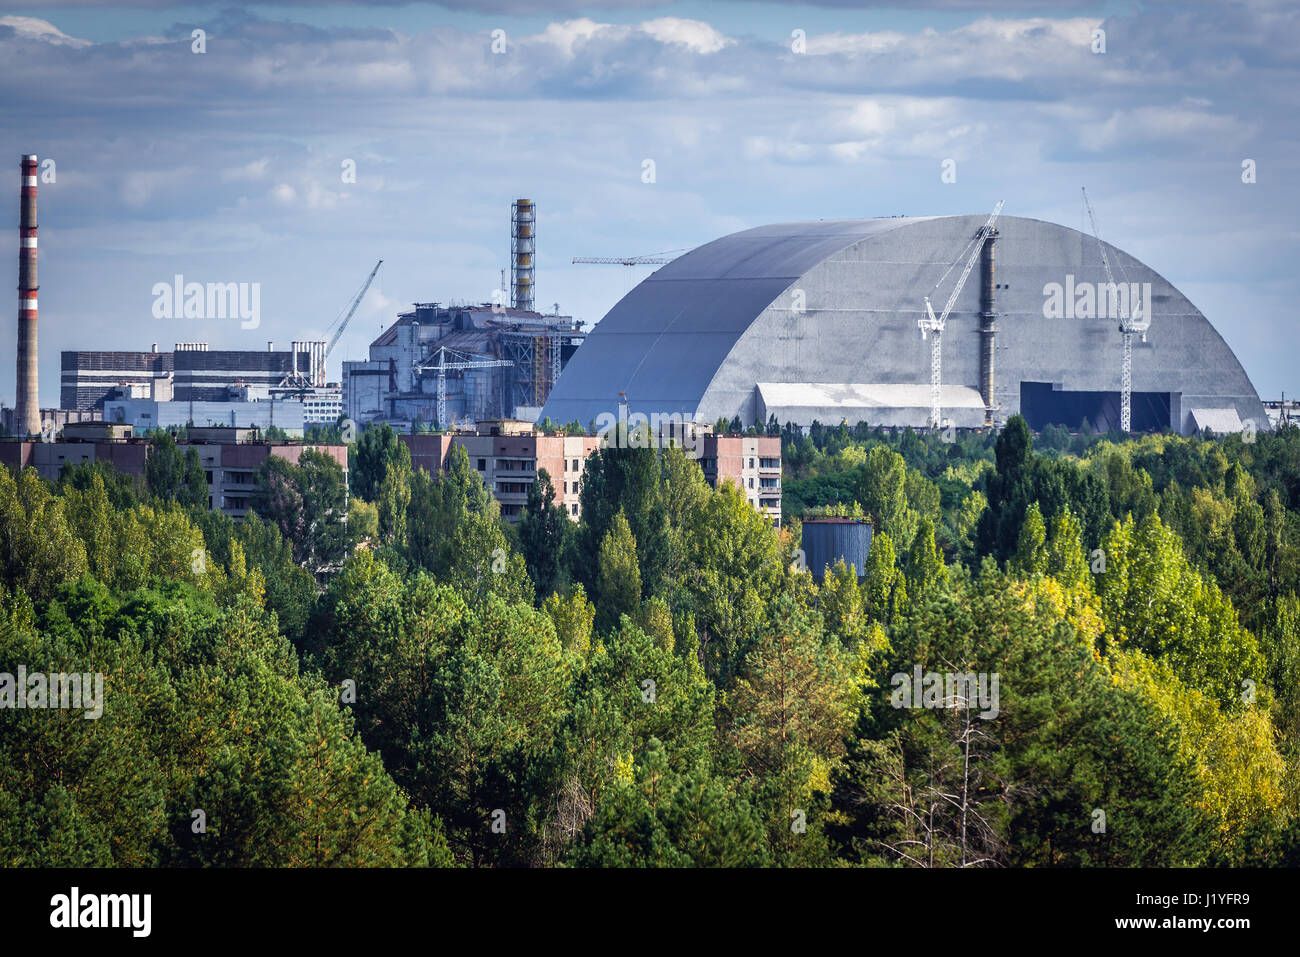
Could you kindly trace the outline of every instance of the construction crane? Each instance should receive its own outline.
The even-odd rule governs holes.
[[[439,428],[446,429],[449,425],[446,415],[446,374],[450,371],[460,371],[514,366],[513,362],[451,350],[444,346],[432,351],[423,361],[412,364],[416,372],[435,371],[437,375],[437,416]]]
[[[346,313],[339,324],[336,332],[326,348],[325,355],[326,361],[339,340],[358,307],[360,302],[368,290],[383,261],[382,259],[377,262],[353,299]]]
[[[1132,338],[1134,334],[1140,334],[1142,341],[1146,342],[1146,332],[1150,326],[1149,312],[1145,319],[1134,318],[1142,315],[1142,304],[1139,297],[1135,302],[1129,304],[1127,294],[1114,296],[1121,312],[1119,330],[1122,335],[1122,349],[1120,430],[1127,435],[1131,430],[1132,358]],[[1098,247],[1107,280],[1107,290],[1117,290],[1107,254],[1099,232],[1094,212],[1086,192],[1086,187],[1081,187],[1083,200]]]
[[[576,257],[572,259],[572,264],[611,264],[629,266],[666,264],[678,257],[672,254],[679,254],[687,250],[679,249],[641,256],[617,257]]]
[[[968,250],[973,246],[964,268],[940,316],[936,317],[928,296],[923,297],[927,316],[917,321],[924,341],[929,331],[934,333],[931,343],[931,402],[930,427],[938,430],[941,426],[941,406],[940,397],[941,375],[941,349],[942,335],[949,315],[988,237],[993,234],[996,221],[1005,202],[1000,199],[988,220],[967,245]],[[935,289],[939,287],[960,258],[960,253],[936,284]]]

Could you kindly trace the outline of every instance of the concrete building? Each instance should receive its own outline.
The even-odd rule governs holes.
[[[64,351],[61,355],[61,406],[66,409],[102,409],[108,399],[121,396],[120,389],[130,389],[130,398],[190,402],[230,401],[234,390],[250,390],[252,398],[263,398],[275,393],[328,389],[324,379],[324,342],[292,342],[290,350],[274,350],[274,342],[267,342],[267,350],[209,350],[207,342],[177,342],[174,352],[159,352],[156,342],[149,352],[99,351]]]
[[[255,441],[252,430],[231,428],[193,428],[178,445],[183,451],[193,448],[197,451],[209,488],[208,507],[239,519],[247,513],[257,471],[271,455],[296,464],[306,449],[313,448],[333,458],[343,468],[346,481],[347,447],[342,445],[299,445]],[[152,448],[151,443],[134,435],[130,426],[96,422],[66,426],[64,437],[51,441],[0,441],[0,463],[15,471],[31,466],[48,481],[57,481],[64,465],[96,461],[105,462],[127,474],[143,477],[146,459]]]
[[[118,398],[105,400],[103,413],[105,421],[130,425],[142,433],[152,428],[222,427],[265,430],[273,426],[280,429],[291,438],[302,438],[305,426],[305,406],[302,400],[268,398],[250,401],[180,401],[160,402],[149,399]]]
[[[529,488],[542,468],[550,475],[557,501],[573,521],[580,519],[580,491],[587,457],[601,446],[602,438],[588,435],[537,434],[530,422],[480,423],[481,431],[444,434],[399,434],[410,451],[413,467],[431,471],[445,471],[452,446],[464,447],[471,466],[476,469],[499,504],[504,518],[513,523],[521,518]],[[729,479],[742,489],[752,505],[779,526],[781,519],[781,446],[779,437],[705,434],[700,437],[699,461],[705,477],[714,489]]]
[[[487,303],[445,306],[438,303],[417,303],[370,344],[368,361],[344,361],[342,383],[345,415],[359,424],[382,420],[404,429],[416,421],[445,427],[489,419],[511,418],[542,406],[559,376],[583,340],[582,322],[556,313],[550,315]],[[444,368],[444,422],[438,421],[439,368]]]
[[[325,425],[336,425],[343,414],[343,401],[340,383],[330,383],[325,386],[300,393],[299,397],[303,405],[303,419],[304,425],[320,424]]]
[[[988,217],[983,215],[787,223],[751,229],[710,242],[660,268],[620,301],[594,328],[551,394],[541,413],[557,422],[591,422],[623,402],[638,414],[678,414],[702,423],[738,416],[742,423],[857,424],[923,427],[929,423],[930,344],[918,334],[926,296],[941,304],[956,286],[956,265]],[[1096,238],[1061,225],[1003,215],[979,270],[971,275],[955,304],[942,339],[942,416],[958,428],[997,424],[1020,412],[1035,430],[1054,423],[1077,428],[1085,419],[1102,431],[1119,424],[1122,348],[1116,309],[1136,291],[1152,322],[1143,342],[1134,337],[1132,361],[1132,428],[1189,432],[1203,422],[1269,428],[1264,407],[1242,366],[1205,316],[1165,278],[1127,253],[1106,245],[1118,286],[1109,289]]]
[[[720,435],[707,433],[702,436],[702,454],[699,463],[711,487],[717,488],[729,479],[738,486],[752,505],[779,526],[782,513],[782,450],[780,436]]]
[[[62,351],[61,356],[61,407],[70,410],[102,409],[105,400],[123,388],[129,389],[133,397],[164,401],[172,398],[173,378],[173,353],[158,351],[156,343],[150,352],[94,351]]]
[[[483,432],[442,434],[405,434],[398,436],[410,449],[413,467],[434,471],[445,470],[452,445],[465,448],[471,466],[476,469],[500,506],[502,516],[512,523],[520,520],[529,489],[541,468],[549,473],[556,496],[556,503],[562,505],[571,519],[576,521],[580,515],[580,486],[587,457],[600,443],[595,436],[536,435],[528,422],[491,429],[485,422]]]

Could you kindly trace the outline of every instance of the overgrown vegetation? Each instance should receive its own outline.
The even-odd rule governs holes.
[[[1017,417],[1000,434],[942,437],[851,428],[766,429],[784,438],[786,528],[775,529],[729,484],[715,491],[680,449],[604,448],[587,461],[579,524],[557,507],[551,477],[539,473],[520,525],[510,528],[461,449],[437,477],[417,470],[391,430],[367,429],[351,451],[350,491],[332,458],[305,453],[297,466],[272,457],[258,475],[251,516],[239,523],[207,510],[201,470],[160,435],[144,483],[95,464],[67,468],[56,486],[0,469],[0,671],[102,673],[103,718],[63,709],[0,710],[0,862],[6,865],[971,866],[1297,865],[1300,852],[1300,429],[1243,438],[1111,437],[1051,430],[1035,438]],[[869,516],[876,532],[866,569],[829,568],[821,585],[796,562],[799,515]],[[997,676],[996,708],[936,695],[899,707],[900,677],[925,674]]]

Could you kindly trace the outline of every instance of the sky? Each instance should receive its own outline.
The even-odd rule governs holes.
[[[1156,269],[1196,304],[1235,351],[1263,399],[1300,392],[1298,332],[1300,4],[1278,0],[989,4],[968,0],[891,4],[837,2],[453,0],[436,3],[295,2],[242,5],[52,0],[0,8],[0,155],[12,163],[9,189],[0,188],[0,257],[16,272],[20,153],[40,156],[40,400],[56,407],[61,349],[170,349],[176,341],[205,341],[215,348],[287,348],[290,340],[324,338],[379,258],[385,263],[328,363],[331,379],[412,301],[490,301],[508,262],[510,201],[525,196],[537,203],[537,306],[595,323],[652,268],[571,264],[572,257],[644,255],[687,248],[763,223],[878,216],[987,213],[1002,198],[1005,213],[1085,228],[1079,186],[1087,186],[1104,238]],[[260,284],[260,320],[156,318],[154,287],[180,274],[187,282]],[[17,302],[0,319],[0,403],[13,404]]]

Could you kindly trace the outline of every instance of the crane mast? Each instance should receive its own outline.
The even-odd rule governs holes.
[[[969,245],[973,247],[962,272],[941,314],[937,318],[928,296],[923,297],[927,316],[917,321],[923,340],[929,331],[934,333],[931,343],[931,369],[930,388],[931,408],[929,425],[933,429],[941,428],[941,402],[942,354],[941,350],[942,336],[949,315],[982,250],[985,243],[994,230],[994,226],[1005,202],[1000,199],[987,221]],[[936,290],[951,269],[951,265],[936,285]]]
[[[446,416],[446,375],[448,371],[460,371],[513,366],[512,361],[487,358],[440,347],[428,355],[423,362],[414,363],[414,369],[418,372],[432,370],[437,372],[437,415],[439,428],[446,430],[449,426]]]
[[[1122,346],[1120,430],[1126,434],[1131,433],[1132,357],[1132,336],[1139,333],[1145,342],[1145,334],[1150,325],[1150,319],[1135,319],[1134,315],[1141,315],[1142,306],[1140,299],[1129,305],[1126,297],[1115,296],[1115,303],[1124,303],[1119,327],[1122,337]],[[1083,200],[1098,247],[1106,277],[1109,291],[1117,288],[1104,244],[1101,239],[1094,212],[1085,187],[1081,187]]]

